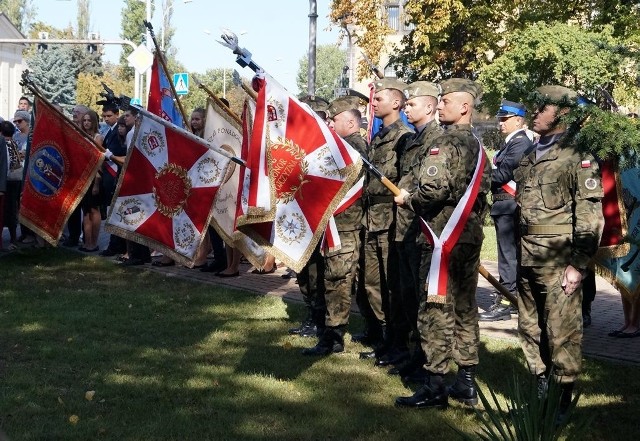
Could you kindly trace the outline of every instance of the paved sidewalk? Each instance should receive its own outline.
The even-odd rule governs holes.
[[[640,338],[625,339],[608,337],[607,333],[613,329],[617,329],[623,324],[623,316],[619,293],[604,279],[596,277],[597,294],[592,307],[592,325],[585,329],[583,351],[586,355],[600,358],[636,364],[640,364]],[[155,267],[147,264],[136,268],[154,271],[205,283],[232,287],[266,295],[278,296],[288,301],[302,302],[302,297],[294,279],[285,279],[281,277],[285,272],[285,268],[281,267],[273,274],[258,275],[249,273],[252,268],[249,264],[241,264],[239,277],[225,279],[217,277],[212,273],[207,273],[177,265],[168,267]],[[480,334],[517,341],[517,316],[512,316],[512,320],[496,322],[480,322]],[[492,301],[490,294],[493,290],[492,286],[480,276],[477,294],[478,303],[481,310],[488,308]],[[490,273],[497,275],[497,262],[484,261],[483,264]],[[107,248],[108,236],[102,232],[99,243],[100,249]],[[9,243],[6,230],[4,234],[4,244]],[[354,313],[357,308],[354,301]]]

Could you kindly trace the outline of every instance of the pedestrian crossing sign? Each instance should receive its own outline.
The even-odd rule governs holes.
[[[189,84],[189,78],[188,73],[177,73],[173,75],[173,82],[175,90],[177,95],[184,95],[188,94]]]

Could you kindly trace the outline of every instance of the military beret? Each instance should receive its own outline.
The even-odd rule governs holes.
[[[306,95],[298,99],[302,102],[308,105],[315,112],[326,112],[329,104],[328,101],[321,97],[315,96]]]
[[[331,102],[327,109],[328,117],[332,118],[341,113],[351,110],[355,109],[359,109],[362,102],[360,98],[356,96],[344,96],[338,98]]]
[[[524,117],[526,114],[526,108],[524,104],[519,103],[506,100],[502,100],[500,107],[495,117],[506,117],[517,116]]]
[[[441,91],[441,95],[443,96],[450,93],[457,92],[466,92],[470,94],[474,99],[478,97],[481,93],[481,86],[477,83],[471,80],[462,78],[451,78],[440,83]]]
[[[375,92],[380,91],[386,89],[396,89],[403,92],[406,87],[406,84],[394,78],[384,78],[374,82]]]
[[[417,81],[408,85],[405,90],[405,94],[408,99],[414,98],[420,96],[431,96],[437,98],[440,94],[440,89],[438,85],[434,83],[426,81]]]

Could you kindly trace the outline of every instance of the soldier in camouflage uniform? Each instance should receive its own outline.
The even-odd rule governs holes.
[[[296,274],[297,282],[307,309],[307,316],[298,327],[289,329],[289,334],[305,337],[315,337],[323,332],[324,324],[324,320],[326,309],[324,298],[325,291],[324,280],[324,258],[320,252],[319,244],[314,250],[308,261],[301,271]],[[304,96],[299,100],[309,105],[313,111],[325,121],[327,117],[327,110],[329,103],[321,97]]]
[[[360,251],[360,231],[362,227],[363,208],[361,197],[343,211],[335,215],[335,221],[341,244],[340,249],[327,252],[325,256],[324,271],[325,300],[326,306],[325,329],[316,346],[302,350],[304,355],[328,355],[334,352],[342,352],[344,348],[344,337],[345,329],[348,323],[351,307],[351,299]],[[360,133],[360,127],[361,115],[359,109],[360,99],[355,96],[345,96],[335,100],[329,105],[328,112],[330,120],[329,125],[340,136],[362,155],[366,155],[367,145]]]
[[[389,322],[393,300],[390,297],[397,293],[397,256],[393,243],[395,223],[395,210],[392,192],[377,179],[368,175],[365,191],[365,209],[363,221],[366,230],[364,249],[364,282],[366,294],[374,316],[369,318],[367,328],[370,333],[377,336],[378,344],[374,345],[375,351],[362,353],[363,358],[379,357],[388,350],[393,341],[393,323]],[[398,164],[402,146],[407,138],[411,136],[411,130],[400,120],[400,113],[405,103],[403,92],[406,85],[394,79],[382,79],[375,83],[375,94],[373,98],[374,115],[382,119],[384,127],[372,138],[368,156],[371,163],[390,181],[395,184],[399,179]]]
[[[570,402],[573,385],[581,370],[582,317],[581,312],[581,283],[589,261],[597,250],[604,223],[601,202],[603,191],[598,163],[591,154],[577,151],[565,138],[566,126],[561,123],[559,117],[578,104],[578,96],[573,90],[560,86],[543,86],[538,89],[539,107],[534,116],[532,129],[541,135],[534,151],[524,157],[513,175],[517,185],[516,201],[519,207],[520,236],[518,278],[519,300],[519,328],[520,338],[530,372],[538,377],[541,392],[545,390],[547,377],[552,374],[554,380],[562,385],[561,413],[565,412]]]
[[[444,133],[433,142],[421,165],[418,189],[411,193],[402,188],[400,195],[395,197],[396,203],[408,207],[427,222],[437,236],[442,237],[444,228],[450,218],[458,219],[453,210],[461,203],[471,209],[465,223],[460,219],[455,229],[461,232],[449,255],[447,274],[446,295],[424,295],[418,314],[418,325],[427,361],[424,366],[427,376],[424,385],[412,397],[398,397],[395,405],[420,408],[447,407],[449,396],[466,404],[476,404],[478,400],[474,379],[478,358],[479,331],[476,293],[481,246],[484,237],[482,227],[487,210],[486,195],[490,188],[490,165],[478,139],[472,133],[471,120],[474,102],[480,86],[468,79],[451,79],[441,83],[442,95],[438,106],[439,118],[444,127]],[[455,383],[449,388],[444,385],[444,375],[449,371],[449,363],[452,358],[459,367]],[[467,188],[479,184],[477,198],[464,199]],[[426,274],[428,265],[423,261],[420,270]],[[476,180],[471,180],[479,168]]]
[[[397,364],[409,357],[408,342],[411,332],[418,339],[417,322],[418,307],[421,290],[419,286],[419,270],[422,252],[428,252],[427,241],[421,231],[414,212],[405,207],[398,207],[396,216],[395,246],[398,251],[399,275],[400,279],[397,312],[403,313],[392,320],[396,325],[396,346],[403,350],[388,353],[381,357],[378,363]],[[405,110],[408,120],[415,128],[415,134],[406,141],[400,160],[400,178],[398,186],[412,192],[417,188],[420,163],[434,139],[441,134],[442,130],[435,118],[440,88],[436,84],[424,81],[418,81],[407,86],[405,93],[407,99]],[[412,360],[400,369],[392,367],[390,374],[407,375],[422,367],[425,360],[420,344],[414,350]]]

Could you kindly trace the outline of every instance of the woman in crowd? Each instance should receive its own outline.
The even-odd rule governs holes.
[[[22,184],[24,157],[24,151],[21,151],[13,138],[16,131],[15,125],[8,121],[2,121],[0,124],[0,132],[5,139],[8,156],[8,169],[4,202],[4,225],[9,229],[10,241],[9,249],[16,249],[18,240],[17,234],[18,214]]]
[[[88,252],[95,252],[99,251],[98,243],[101,223],[101,215],[100,211],[101,197],[100,191],[101,185],[101,171],[99,171],[88,189],[81,202],[83,214],[83,244],[78,250]],[[90,110],[81,119],[82,128],[94,141],[97,145],[102,146],[103,141],[103,137],[99,132],[99,125],[97,112]]]

